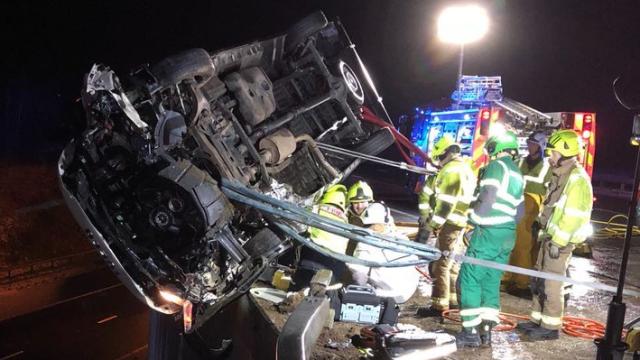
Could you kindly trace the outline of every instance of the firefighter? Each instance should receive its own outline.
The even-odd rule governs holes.
[[[527,140],[528,155],[520,160],[519,166],[525,182],[524,197],[524,214],[516,229],[516,242],[510,260],[510,264],[519,267],[530,269],[535,265],[538,252],[536,237],[539,229],[536,222],[552,175],[548,161],[544,156],[547,139],[546,135],[542,132],[537,131],[532,133]],[[530,298],[530,280],[528,276],[520,274],[506,273],[504,281],[507,292],[513,295]]]
[[[373,192],[370,186],[366,182],[359,180],[350,187],[347,194],[347,199],[349,206],[347,213],[348,219],[350,224],[359,226],[363,225],[361,217],[364,211],[374,199],[373,198]]]
[[[474,227],[466,254],[467,256],[501,263],[507,263],[515,242],[517,220],[523,211],[523,194],[524,182],[520,171],[513,159],[517,156],[518,142],[515,133],[508,131],[503,134],[490,137],[485,144],[485,150],[490,159],[480,179],[477,200],[473,202],[470,214],[470,222]],[[461,297],[460,304],[463,329],[456,337],[458,347],[466,347],[491,346],[491,328],[499,322],[501,271],[485,267],[464,263],[461,268],[459,279]]]
[[[583,243],[592,231],[590,222],[593,200],[592,188],[589,176],[577,160],[581,146],[577,132],[570,130],[561,130],[554,133],[549,139],[546,149],[553,175],[539,220],[542,229],[539,236],[540,246],[535,270],[565,275],[575,245]],[[553,281],[536,278],[532,280],[532,310],[530,315],[531,321],[519,325],[518,328],[525,331],[531,341],[558,339],[564,310],[563,282]]]
[[[466,212],[472,199],[476,181],[472,168],[460,155],[461,147],[451,136],[445,135],[437,141],[431,153],[431,158],[435,160],[440,169],[432,184],[433,194],[429,197],[433,198],[433,208],[422,225],[421,234],[426,240],[432,232],[437,234],[437,247],[442,251],[461,253],[463,231],[467,224]],[[431,307],[418,309],[418,317],[439,316],[451,307],[457,307],[456,282],[458,276],[459,266],[452,258],[443,258],[433,263],[432,274],[434,282]]]
[[[347,195],[348,210],[347,211],[348,222],[353,225],[360,226],[364,225],[361,218],[362,215],[365,210],[373,200],[373,192],[370,186],[366,182],[359,180],[352,185],[349,189]],[[349,239],[346,254],[352,256],[356,246],[357,242]]]
[[[293,279],[294,285],[294,290],[298,290],[307,285],[315,273],[321,269],[330,269],[333,273],[333,281],[339,281],[342,277],[345,267],[344,263],[322,254],[308,247],[303,247],[300,251],[298,267]],[[330,187],[326,190],[313,207],[312,212],[338,222],[347,223],[347,217],[345,211],[347,195],[347,190],[344,185],[338,184]],[[344,254],[346,250],[348,239],[320,229],[319,228],[309,227],[308,232],[309,237],[314,243],[334,252]]]

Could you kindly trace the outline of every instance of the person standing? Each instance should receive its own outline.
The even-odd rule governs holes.
[[[549,139],[546,149],[553,174],[548,193],[539,221],[542,230],[539,235],[540,247],[536,264],[536,270],[561,275],[565,275],[574,247],[584,242],[592,232],[590,220],[593,203],[593,193],[590,179],[584,168],[576,161],[581,148],[580,140],[577,132],[570,130],[561,130],[554,133]],[[530,321],[518,325],[519,329],[524,331],[528,338],[533,341],[558,339],[564,312],[563,282],[534,278],[532,282],[533,300]]]
[[[434,205],[429,214],[421,226],[421,236],[427,239],[432,232],[437,234],[437,246],[440,251],[455,252],[461,252],[463,231],[467,225],[467,218],[466,213],[473,196],[476,180],[470,165],[460,157],[461,146],[450,136],[444,135],[436,142],[430,156],[441,168],[433,182],[433,191]],[[456,288],[459,266],[452,258],[444,257],[432,263],[432,276],[434,281],[431,306],[418,309],[417,315],[422,317],[439,316],[451,307],[458,308],[458,302]]]
[[[481,175],[477,200],[472,203],[470,222],[474,227],[465,256],[506,264],[515,244],[516,224],[523,211],[523,196],[524,182],[520,171],[514,160],[518,152],[518,141],[514,133],[508,131],[503,134],[490,137],[485,144],[485,151],[491,160]],[[481,266],[463,263],[459,277],[461,297],[460,303],[463,330],[455,336],[458,347],[466,347],[491,346],[491,330],[499,321],[501,271]]]
[[[510,265],[529,269],[533,269],[536,262],[538,252],[536,239],[539,226],[537,222],[552,174],[548,160],[544,156],[547,138],[543,132],[537,131],[531,134],[527,140],[528,155],[520,160],[519,166],[525,182],[524,197],[524,214],[516,229],[516,242],[510,258]],[[531,294],[530,287],[530,278],[526,275],[511,273],[506,273],[503,280],[507,292],[516,296],[530,298]]]

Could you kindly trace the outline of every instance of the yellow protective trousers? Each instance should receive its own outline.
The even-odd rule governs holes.
[[[524,202],[525,212],[516,229],[516,240],[514,248],[511,254],[509,264],[515,266],[529,269],[533,269],[537,259],[539,246],[532,233],[532,227],[539,214],[541,205],[543,200],[542,196],[531,193],[524,193]],[[509,285],[512,285],[519,289],[528,289],[530,284],[530,280],[529,276],[506,272],[503,281]]]

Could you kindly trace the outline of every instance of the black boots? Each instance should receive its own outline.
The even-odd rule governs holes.
[[[491,331],[494,326],[494,323],[489,321],[483,321],[480,326],[479,333],[480,338],[482,347],[491,347]]]
[[[516,329],[522,331],[529,331],[535,328],[539,327],[539,325],[533,322],[529,321],[523,321],[518,323]]]
[[[555,340],[559,338],[559,330],[554,330],[546,329],[542,327],[536,327],[525,332],[529,340],[532,341]]]
[[[437,309],[431,306],[432,307],[422,307],[418,308],[416,315],[419,317],[423,318],[430,317],[438,317],[442,316],[442,310]]]
[[[465,328],[455,336],[456,338],[456,344],[458,348],[471,347],[479,347],[481,344],[481,340],[478,331],[476,327],[470,328]]]

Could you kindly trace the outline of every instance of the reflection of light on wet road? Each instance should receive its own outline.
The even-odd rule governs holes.
[[[596,273],[600,271],[599,269],[595,267],[590,259],[577,257],[573,257],[571,261],[570,268],[571,278],[581,281],[589,282],[593,282],[597,281],[591,274],[595,272]],[[580,298],[588,294],[593,292],[593,290],[585,286],[574,285],[571,293],[571,297],[574,298],[578,297]]]
[[[525,349],[519,335],[516,331],[511,331],[507,332],[493,332],[492,337],[493,342],[492,351],[492,359],[501,360],[521,359],[526,360],[534,359],[535,357]]]

